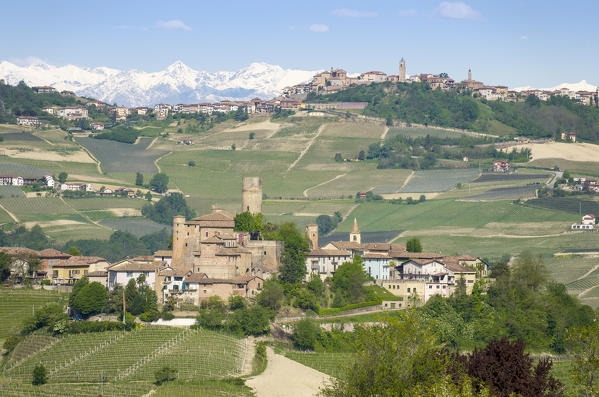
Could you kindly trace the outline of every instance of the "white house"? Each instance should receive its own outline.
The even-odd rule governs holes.
[[[60,186],[60,190],[63,191],[81,191],[92,192],[93,190],[93,185],[89,183],[65,182],[67,183],[62,183]]]
[[[160,262],[154,262],[153,257],[136,257],[138,258],[126,259],[112,265],[107,269],[108,273],[108,288],[113,289],[116,285],[126,286],[129,281],[133,279],[137,281],[142,274],[145,276],[145,282],[150,288],[154,289],[156,280],[156,274],[160,265]]]
[[[332,249],[314,249],[307,255],[306,262],[307,279],[309,279],[311,273],[315,273],[319,275],[323,281],[328,277],[332,277],[336,270],[340,266],[345,262],[351,261],[352,255],[349,251]]]
[[[172,250],[159,250],[154,253],[154,259],[158,261],[164,262],[169,266],[171,265],[172,261]]]
[[[571,229],[574,230],[594,230],[594,229],[596,222],[596,218],[594,214],[587,214],[582,217],[581,222],[580,224],[576,223],[571,225]]]
[[[595,225],[596,223],[596,218],[594,214],[587,214],[582,217],[582,222],[580,222],[584,225]]]
[[[88,109],[81,107],[72,106],[68,106],[58,110],[58,116],[65,119],[69,120],[73,120],[80,119],[88,117]]]
[[[29,116],[21,116],[17,117],[17,123],[18,125],[31,126],[38,126],[42,123],[40,121],[37,117]]]
[[[45,175],[43,178],[43,180],[46,185],[46,186],[51,187],[53,188],[55,184],[53,177],[50,175]]]
[[[101,122],[93,122],[89,124],[91,125],[92,130],[104,130],[104,124]]]
[[[18,176],[4,175],[5,176],[0,176],[0,185],[24,186],[24,180],[22,177]]]

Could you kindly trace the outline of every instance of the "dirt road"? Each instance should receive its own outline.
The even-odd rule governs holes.
[[[303,365],[297,362],[275,353],[271,348],[267,348],[267,356],[268,362],[267,367],[263,373],[246,381],[246,385],[253,388],[258,397],[305,397],[317,395],[322,385],[331,380],[330,376]]]

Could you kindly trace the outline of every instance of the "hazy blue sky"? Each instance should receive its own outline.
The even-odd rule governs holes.
[[[446,72],[456,79],[465,78],[468,67],[472,67],[474,78],[490,84],[527,85],[542,87],[585,79],[594,84],[599,84],[597,69],[599,53],[597,44],[599,1],[504,0],[500,1],[469,0],[465,2],[419,1],[258,1],[126,1],[32,1],[2,1],[0,32],[0,59],[25,63],[31,56],[58,65],[71,63],[82,66],[107,66],[122,69],[160,70],[178,59],[197,70],[238,70],[254,61],[263,61],[288,68],[315,69],[342,67],[351,72],[374,70],[395,74],[399,58],[406,57],[408,73],[427,72]]]

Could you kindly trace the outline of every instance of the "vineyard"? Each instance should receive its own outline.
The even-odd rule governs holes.
[[[107,219],[100,221],[100,225],[106,226],[114,230],[119,230],[128,232],[138,237],[157,232],[166,229],[170,233],[173,226],[158,223],[146,218],[138,217],[122,217],[124,218],[112,219]]]
[[[38,168],[14,163],[0,163],[0,175],[16,175],[21,176],[25,178],[34,177],[42,177],[51,173]]]
[[[478,201],[510,200],[523,199],[534,197],[536,197],[536,191],[541,185],[528,185],[526,186],[508,187],[491,189],[483,193],[473,195],[463,198],[463,200]]]
[[[0,198],[21,197],[25,197],[25,195],[22,190],[18,187],[17,186],[5,185],[0,185]]]
[[[14,132],[2,133],[2,137],[4,137],[4,141],[8,143],[13,142],[30,142],[41,141],[43,140],[29,132],[23,131],[18,132]]]
[[[456,169],[452,170],[435,170],[415,171],[414,174],[407,184],[399,191],[402,193],[418,193],[441,192],[449,190],[455,187],[458,183],[462,183],[471,181],[479,175],[478,169]]]
[[[0,202],[6,209],[16,215],[22,221],[34,221],[38,222],[51,219],[70,219],[85,222],[85,220],[74,210],[59,198],[50,198],[35,197],[26,199],[20,198],[2,198]]]
[[[154,161],[163,154],[163,152],[152,150],[145,150],[152,140],[151,138],[140,138],[139,143],[133,144],[123,143],[109,140],[89,138],[77,138],[76,141],[89,150],[101,163],[103,170],[109,173],[114,172],[126,172],[130,173],[134,172],[155,173],[157,170]]]
[[[527,180],[542,179],[546,179],[551,176],[548,174],[526,174],[504,173],[484,173],[471,182],[475,183],[490,182],[497,182],[504,181],[508,182],[513,181]]]
[[[534,199],[527,201],[527,205],[545,208],[547,209],[564,211],[578,214],[580,212],[584,214],[592,213],[599,214],[599,202],[581,199],[564,197],[549,197],[547,198]]]
[[[46,304],[64,300],[64,295],[51,291],[19,289],[10,289],[2,288],[0,291],[0,341],[13,332],[17,331],[20,327],[22,320],[29,315],[31,315],[36,308],[40,308]]]
[[[584,278],[565,284],[569,291],[573,292],[578,291],[583,291],[593,287],[599,285],[599,269],[596,269]]]

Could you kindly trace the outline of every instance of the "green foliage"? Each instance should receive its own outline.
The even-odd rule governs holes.
[[[253,361],[253,367],[252,374],[253,376],[257,375],[261,373],[266,369],[267,363],[267,356],[266,345],[264,341],[259,341],[256,346],[256,350]]]
[[[317,297],[319,297],[319,298],[323,296],[325,291],[325,287],[323,282],[319,275],[315,273],[310,274],[310,279],[306,285],[306,288],[310,291]]]
[[[247,232],[251,233],[253,238],[257,236],[264,231],[263,219],[263,215],[260,213],[253,215],[249,211],[245,211],[236,215],[234,219],[235,223],[235,231]]]
[[[161,316],[160,312],[157,310],[152,310],[143,313],[139,316],[140,320],[146,322],[153,322],[158,320]]]
[[[43,364],[40,364],[36,365],[33,371],[33,375],[32,384],[37,386],[38,385],[42,385],[47,383],[47,371],[44,365]]]
[[[356,254],[351,262],[346,262],[341,265],[334,274],[333,279],[333,289],[336,295],[341,295],[347,302],[358,303],[364,300],[364,283],[369,279],[363,268],[362,258]]]
[[[47,248],[50,244],[48,237],[43,232],[39,225],[35,225],[29,230],[24,226],[17,226],[10,235],[0,229],[0,246],[15,246],[26,247],[35,250],[41,250]]]
[[[0,252],[0,282],[2,282],[6,280],[10,275],[11,271],[11,265],[13,260],[11,255],[7,254],[3,252]]]
[[[64,172],[60,172],[58,176],[58,180],[60,183],[64,183],[66,182],[68,178],[68,174],[67,173],[63,171]]]
[[[320,328],[318,324],[312,320],[308,319],[304,319],[295,323],[294,326],[292,337],[291,337],[294,345],[297,349],[304,350],[314,350],[317,340],[317,338],[320,332]]]
[[[135,142],[139,136],[139,130],[130,127],[119,125],[121,126],[116,126],[110,129],[107,129],[103,132],[99,134],[94,134],[93,137],[97,139],[104,139],[131,144],[135,143]]]
[[[141,172],[137,172],[136,174],[135,185],[138,186],[143,186],[144,182],[144,177],[142,173]]]
[[[194,167],[196,166],[196,162],[192,160],[191,159],[188,163],[189,168],[190,167]]]
[[[315,313],[319,313],[320,307],[319,303],[319,299],[311,290],[301,289],[297,295],[294,303],[294,307],[295,306],[305,310],[311,310],[315,312]]]
[[[272,312],[269,310],[259,305],[254,305],[247,308],[246,307],[235,310],[229,317],[226,325],[227,329],[233,332],[245,335],[252,335],[256,336],[268,334],[270,330],[270,321],[272,317]]]
[[[337,162],[343,162],[344,160],[343,155],[342,157],[341,153],[336,153],[334,157],[334,160]]]
[[[6,353],[11,353],[17,345],[21,342],[22,338],[20,336],[14,335],[10,335],[4,340],[3,347],[6,351]]]
[[[594,324],[589,326],[571,328],[568,332],[567,336],[567,340],[570,346],[568,352],[573,358],[572,367],[571,371],[577,391],[581,396],[595,396],[599,394],[599,325]]]
[[[105,287],[101,284],[97,282],[93,282],[85,285],[75,292],[75,288],[73,289],[73,293],[71,294],[72,300],[71,309],[85,317],[99,313],[104,309],[108,301],[108,295]]]
[[[299,283],[304,277],[306,272],[305,267],[306,256],[309,251],[309,244],[304,234],[299,231],[294,223],[287,222],[281,225],[276,229],[265,234],[265,239],[283,241],[284,245],[283,253],[281,261],[282,263],[280,270],[279,278],[284,281],[290,283]]]
[[[319,233],[325,235],[335,229],[340,221],[340,220],[337,216],[332,217],[328,215],[319,215],[316,219],[316,223],[318,226]]]
[[[67,252],[69,255],[74,256],[81,256],[81,254],[79,250],[74,246],[70,246]]]
[[[287,109],[283,109],[277,108],[275,109],[275,113],[272,117],[273,120],[280,119],[288,118],[290,116],[295,114],[295,111]]]
[[[146,217],[156,222],[164,224],[172,224],[174,216],[179,215],[185,216],[187,220],[195,217],[195,211],[189,208],[183,194],[179,193],[172,193],[163,197],[157,203],[147,203],[142,209],[142,214]]]
[[[409,252],[422,252],[422,246],[420,240],[417,238],[412,238],[407,241],[406,246],[406,250]]]
[[[171,368],[167,366],[166,366],[154,372],[155,378],[155,382],[158,386],[166,382],[172,381],[176,379],[176,370]]]
[[[246,308],[247,307],[247,303],[244,297],[237,295],[231,295],[229,298],[228,302],[229,310],[234,311],[240,309]]]
[[[283,288],[280,283],[276,280],[265,280],[262,291],[257,295],[257,303],[262,306],[275,312],[280,309],[284,301],[285,297]]]
[[[168,189],[169,178],[166,174],[162,173],[156,173],[151,179],[149,183],[150,186],[152,190],[157,192],[160,193],[165,193]]]
[[[39,329],[47,327],[50,331],[57,322],[68,319],[68,317],[64,312],[62,304],[54,303],[45,306],[37,310],[33,316],[24,320],[20,335],[27,335]]]

